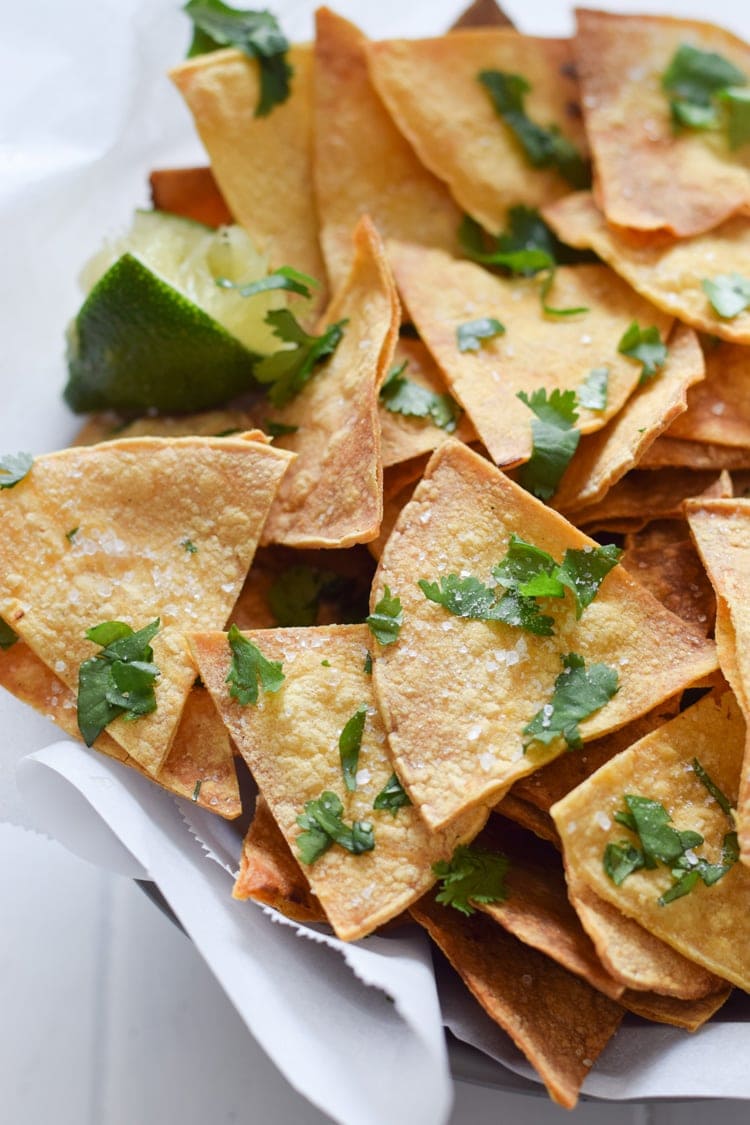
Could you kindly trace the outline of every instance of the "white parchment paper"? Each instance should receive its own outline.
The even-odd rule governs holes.
[[[407,1121],[412,1125],[441,1125],[449,1115],[451,1091],[441,1023],[519,1075],[534,1076],[508,1039],[480,1012],[449,972],[440,972],[442,1017],[426,939],[414,928],[347,946],[309,927],[289,925],[269,910],[231,900],[231,868],[236,865],[232,830],[152,786],[140,776],[78,745],[62,741],[51,723],[0,693],[0,818],[54,835],[80,856],[134,878],[153,878],[250,1029],[294,1086],[336,1119],[349,1125]],[[134,207],[146,204],[149,169],[205,162],[186,110],[163,74],[183,56],[190,32],[176,0],[29,0],[4,12],[0,59],[5,94],[0,100],[0,215],[3,251],[0,295],[4,321],[0,449],[40,452],[65,446],[79,425],[62,405],[64,328],[80,304],[77,271],[105,237],[126,227]],[[750,1052],[750,1030],[740,1010],[691,1037],[666,1027],[623,1027],[584,1087],[601,1097],[750,1096],[742,1059]],[[334,6],[374,36],[438,34],[463,7],[461,1],[343,0]],[[748,37],[750,16],[730,0],[669,4],[621,0],[620,10],[660,11],[713,19]],[[523,30],[537,34],[566,34],[572,26],[570,4],[549,0],[531,5],[509,0],[503,6]],[[313,3],[282,0],[273,4],[291,38],[311,37]]]

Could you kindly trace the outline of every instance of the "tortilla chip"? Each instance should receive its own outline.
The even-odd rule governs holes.
[[[675,132],[668,95],[661,86],[662,77],[678,48],[685,43],[719,54],[747,73],[750,69],[750,47],[731,33],[707,23],[656,16],[619,15],[594,10],[578,10],[575,55],[581,84],[583,113],[597,174],[597,191],[609,223],[649,231],[666,230],[683,237],[709,230],[750,204],[750,174],[741,157],[731,153],[723,133],[686,129]]]
[[[724,990],[724,981],[681,954],[634,920],[621,912],[616,906],[602,898],[584,882],[568,873],[568,895],[603,964],[612,976],[633,992],[645,994],[643,1000],[651,993],[685,1001],[715,996]]]
[[[493,0],[476,0],[457,18],[451,26],[451,31],[473,28],[506,27],[514,27],[513,22],[499,5]]]
[[[658,900],[675,882],[666,866],[633,871],[618,888],[605,873],[602,860],[606,845],[625,839],[627,830],[613,820],[623,805],[623,794],[638,794],[663,804],[677,829],[697,831],[706,839],[700,854],[713,863],[720,862],[722,842],[732,822],[706,790],[691,765],[696,758],[733,805],[737,799],[746,735],[745,721],[731,692],[711,694],[615,758],[550,810],[563,840],[566,864],[574,879],[582,882],[669,945],[712,972],[746,990],[750,989],[750,914],[747,909],[750,892],[750,870],[736,862],[714,886],[704,886],[701,880],[691,892],[663,907]]]
[[[286,916],[301,922],[326,922],[327,918],[316,898],[312,893],[307,879],[275,822],[264,798],[258,794],[253,819],[243,842],[239,873],[233,888],[233,898],[240,900],[252,899],[271,906]]]
[[[486,819],[486,810],[473,811],[445,832],[430,833],[414,807],[403,807],[396,812],[373,809],[373,802],[394,772],[385,750],[385,735],[373,701],[371,677],[363,668],[373,638],[365,625],[263,631],[247,634],[268,660],[282,660],[286,682],[276,694],[262,694],[257,706],[242,706],[230,696],[226,680],[232,655],[224,633],[195,634],[190,638],[203,679],[294,854],[300,832],[297,821],[307,802],[318,799],[325,790],[338,794],[344,805],[343,821],[366,820],[374,826],[375,846],[371,852],[355,856],[336,845],[304,870],[311,887],[340,939],[357,940],[406,908],[434,882],[431,864],[451,857],[456,844],[473,838]],[[337,743],[344,726],[363,701],[369,709],[359,757],[357,791],[346,793]]]
[[[162,626],[153,641],[154,661],[161,673],[155,688],[158,709],[131,722],[122,716],[108,725],[108,733],[152,775],[159,772],[168,754],[195,672],[183,630],[224,624],[243,582],[271,502],[289,462],[289,455],[261,443],[229,438],[140,438],[60,451],[36,458],[28,476],[14,488],[0,493],[0,614],[73,692],[77,692],[79,665],[100,650],[85,637],[87,629],[106,621],[121,620],[138,630],[158,617]],[[188,552],[186,541],[198,548]]]
[[[381,399],[380,410],[382,458],[384,468],[415,458],[436,448],[449,436],[447,431],[438,427],[428,418],[415,417],[392,412]],[[436,395],[448,394],[448,390],[442,373],[425,346],[420,340],[400,337],[397,343],[393,359],[393,366],[407,365],[403,373],[406,378]],[[473,427],[466,414],[462,413],[453,432],[458,439],[467,442],[475,441],[477,437]]]
[[[315,72],[314,89],[315,111],[314,180],[321,228],[320,237],[331,285],[335,292],[345,281],[352,259],[351,231],[364,213],[369,215],[382,237],[406,238],[457,253],[461,213],[444,184],[425,168],[406,139],[402,136],[373,88],[368,72],[365,51],[368,40],[356,26],[324,7],[316,11]]]
[[[585,155],[586,141],[580,118],[577,83],[572,68],[572,48],[569,40],[532,38],[506,28],[469,30],[433,39],[383,41],[368,45],[368,59],[373,83],[397,125],[426,167],[447,184],[459,206],[493,233],[504,227],[508,207],[518,204],[536,208],[569,192],[569,184],[553,169],[532,167],[513,133],[497,113],[488,94],[476,76],[487,68],[522,75],[531,85],[525,107],[529,117],[546,129],[553,124]]]
[[[704,383],[693,388],[688,394],[688,411],[670,427],[670,436],[700,442],[715,442],[723,446],[738,449],[746,455],[750,440],[750,350],[746,347],[719,342],[706,350],[706,378]]]
[[[493,812],[497,813],[531,832],[540,839],[545,840],[561,851],[561,845],[557,831],[549,815],[536,807],[528,801],[514,795],[513,788],[493,807]]]
[[[623,1010],[618,1004],[532,947],[523,944],[481,913],[466,918],[453,909],[436,903],[431,894],[410,908],[414,919],[426,929],[486,1012],[509,1036],[535,1068],[555,1103],[573,1109],[581,1086],[596,1059],[619,1025]]]
[[[213,227],[233,224],[235,220],[224,199],[209,166],[156,170],[150,174],[149,181],[154,209],[182,216]]]
[[[655,548],[661,546],[668,546],[678,542],[682,542],[689,537],[689,529],[683,513],[683,518],[679,520],[675,519],[655,520],[648,523],[641,529],[631,533],[624,538],[624,550]]]
[[[750,469],[750,448],[706,443],[673,437],[671,433],[658,438],[646,451],[639,461],[639,468],[655,470],[669,467],[688,468],[695,470],[710,469],[715,471],[739,469]]]
[[[716,601],[712,587],[693,545],[689,538],[666,546],[651,548],[633,548],[625,551],[620,562],[656,598],[672,612],[707,636],[712,634],[716,613]]]
[[[679,324],[669,339],[669,355],[663,370],[636,391],[619,412],[603,429],[582,438],[554,496],[554,507],[568,514],[599,501],[626,472],[639,463],[644,452],[665,429],[686,409],[688,388],[705,377],[703,357],[695,332]]]
[[[297,459],[282,483],[264,531],[263,542],[299,547],[342,547],[376,538],[382,517],[382,468],[380,448],[379,388],[392,362],[400,318],[398,299],[378,234],[368,218],[361,219],[354,234],[355,257],[349,278],[326,314],[325,323],[348,319],[340,344],[298,395],[284,407],[269,412],[273,421],[300,427],[298,431],[278,438],[278,445],[297,454]]]
[[[655,324],[665,339],[672,322],[647,304],[605,267],[593,265],[558,268],[554,289],[549,299],[558,307],[587,307],[588,313],[564,318],[544,316],[536,280],[499,278],[475,263],[455,260],[440,251],[390,241],[388,251],[400,293],[421,336],[443,372],[455,398],[461,402],[496,464],[509,467],[528,459],[531,453],[531,410],[516,397],[520,391],[530,394],[540,388],[577,389],[591,369],[605,364],[609,370],[607,408],[599,412],[582,408],[577,426],[584,434],[599,429],[620,410],[638,384],[642,367],[618,352],[618,345],[628,323]],[[456,334],[458,326],[484,316],[497,316],[505,327],[505,334],[483,342],[478,351],[459,351]]]
[[[218,50],[189,59],[170,71],[170,76],[188,105],[209,158],[217,184],[236,222],[246,229],[260,253],[269,259],[272,268],[289,265],[325,282],[325,269],[318,239],[318,220],[311,186],[313,112],[312,97],[313,55],[311,46],[292,46],[287,57],[293,71],[290,97],[266,116],[255,116],[260,91],[257,60],[236,49]],[[327,301],[323,283],[309,306],[305,306],[305,321],[312,323]]]
[[[585,192],[572,194],[544,209],[544,217],[562,240],[573,246],[591,248],[637,291],[659,308],[699,330],[738,343],[750,343],[750,312],[745,311],[730,319],[722,319],[714,312],[700,283],[703,279],[734,272],[750,277],[750,220],[739,215],[706,234],[683,240],[641,238],[607,225],[591,194]]]
[[[631,1012],[645,1019],[678,1027],[694,1033],[725,1004],[732,991],[731,986],[726,985],[723,989],[698,1000],[682,1000],[653,993],[643,993],[627,990],[620,999],[620,1003]]]
[[[653,520],[683,519],[683,503],[692,497],[727,497],[733,492],[729,474],[676,468],[663,470],[657,474],[644,470],[632,470],[617,482],[600,501],[575,512],[575,521],[588,530],[603,529],[636,531]]]
[[[90,416],[71,444],[75,446],[91,445],[110,440],[148,436],[170,438],[188,436],[222,437],[237,434],[252,434],[252,440],[268,441],[268,436],[255,428],[254,416],[248,410],[221,409],[204,412],[175,416],[148,416],[126,423],[114,415],[108,413]]]
[[[176,795],[193,800],[199,805],[227,819],[233,819],[240,815],[242,809],[231,743],[207,692],[197,687],[190,691],[170,752],[160,772],[155,776],[146,773],[113,738],[104,731],[94,743],[94,748],[134,769]],[[76,696],[32,651],[24,642],[19,640],[9,649],[0,651],[0,685],[20,700],[46,716],[71,738],[80,740],[76,714]]]
[[[514,781],[564,752],[564,739],[545,747],[534,742],[523,752],[523,728],[551,697],[563,653],[576,652],[589,663],[604,661],[618,669],[620,690],[603,708],[581,722],[581,736],[587,741],[627,724],[716,667],[714,648],[667,611],[619,566],[609,573],[593,602],[576,622],[572,600],[555,601],[556,638],[542,637],[505,624],[457,618],[427,599],[416,582],[451,574],[472,575],[485,583],[505,554],[512,532],[562,560],[565,550],[597,545],[463,444],[451,440],[438,449],[383,551],[373,587],[371,605],[380,599],[386,586],[402,600],[403,622],[397,642],[378,648],[373,680],[398,774],[429,825],[437,829],[468,808],[497,800]]]

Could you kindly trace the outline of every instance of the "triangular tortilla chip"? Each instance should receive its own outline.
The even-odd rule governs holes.
[[[247,230],[258,250],[269,259],[272,268],[289,265],[325,282],[325,270],[318,240],[318,220],[311,186],[312,178],[312,94],[313,58],[311,46],[293,46],[287,56],[293,71],[290,96],[265,116],[255,116],[260,90],[257,60],[236,49],[218,50],[189,59],[170,71],[170,77],[186,101],[211,162],[212,172],[235,220]],[[305,320],[311,323],[326,303],[325,287],[322,283],[311,306],[305,308]]]
[[[326,791],[335,793],[343,803],[345,824],[361,819],[373,824],[375,849],[355,856],[336,845],[305,869],[309,882],[338,936],[343,940],[357,940],[400,912],[435,882],[431,864],[450,858],[456,845],[474,837],[486,818],[486,810],[473,811],[445,832],[431,833],[422,822],[416,807],[402,807],[395,812],[374,809],[374,801],[394,772],[385,750],[385,737],[372,695],[372,681],[364,666],[372,638],[365,625],[272,630],[246,634],[267,659],[281,661],[286,679],[277,694],[262,694],[256,706],[243,706],[231,696],[227,680],[232,656],[225,633],[193,634],[191,641],[202,676],[227,727],[245,759],[284,836],[296,856],[300,831],[296,820],[304,811],[306,802],[316,800]],[[344,786],[338,744],[344,726],[363,702],[369,707],[359,755],[356,792],[348,793]]]
[[[706,379],[688,392],[688,410],[670,426],[670,436],[700,442],[715,442],[734,451],[741,450],[746,456],[750,440],[750,348],[718,341],[714,346],[708,346],[706,352]]]
[[[522,76],[531,86],[525,106],[528,116],[545,129],[555,124],[583,155],[586,150],[585,136],[577,113],[578,88],[572,67],[572,48],[569,40],[530,38],[510,29],[478,30],[450,34],[442,38],[377,42],[369,45],[368,54],[372,81],[398,126],[426,167],[447,184],[459,205],[493,233],[504,227],[508,207],[518,204],[536,208],[567,193],[571,186],[553,169],[532,167],[514,135],[494,108],[488,92],[477,79],[482,70],[497,70]]]
[[[233,889],[233,897],[240,900],[250,899],[270,905],[286,916],[300,922],[327,922],[326,915],[310,889],[309,883],[272,816],[265,800],[259,795],[256,801],[254,816],[243,842],[239,873]]]
[[[593,542],[465,446],[451,440],[436,451],[410,503],[406,506],[383,552],[374,583],[371,606],[380,599],[386,586],[402,601],[403,623],[396,643],[378,647],[373,680],[399,775],[428,823],[437,829],[471,806],[495,801],[515,781],[566,750],[563,738],[545,747],[533,741],[524,752],[524,728],[551,698],[564,654],[577,653],[589,664],[604,662],[618,670],[619,691],[608,703],[581,723],[581,735],[586,741],[627,724],[716,667],[715,649],[661,606],[619,566],[607,575],[595,600],[576,622],[572,599],[561,599],[548,606],[556,621],[554,638],[542,637],[505,624],[456,617],[426,598],[417,582],[456,574],[488,582],[493,567],[504,558],[513,532],[561,561],[567,548],[594,548]]]
[[[544,217],[562,240],[573,246],[592,249],[637,291],[659,308],[699,330],[741,344],[750,342],[750,312],[744,311],[730,319],[722,319],[713,310],[700,282],[733,272],[750,278],[750,219],[742,216],[729,220],[710,232],[690,239],[676,240],[638,237],[608,225],[589,192],[572,194],[544,209]]]
[[[686,407],[688,387],[704,378],[704,363],[702,354],[695,332],[679,324],[670,337],[668,358],[662,371],[636,390],[620,412],[601,430],[582,438],[553,498],[554,505],[558,510],[569,513],[599,501],[626,472],[639,463],[643,453]]]
[[[132,722],[118,717],[108,727],[108,733],[151,774],[158,773],[169,751],[195,672],[183,630],[223,625],[243,583],[271,503],[290,456],[265,444],[236,438],[141,438],[70,449],[36,458],[29,474],[13,488],[0,492],[0,614],[72,691],[77,693],[79,664],[101,650],[84,636],[89,628],[116,619],[139,629],[158,618],[162,624],[153,641],[154,660],[161,673],[156,685],[157,710]]]
[[[638,463],[640,468],[653,470],[671,467],[678,467],[694,469],[712,469],[716,471],[740,469],[750,469],[750,448],[706,443],[675,437],[668,434],[657,439],[644,454]]]
[[[449,436],[447,431],[434,425],[430,419],[405,415],[389,409],[381,398],[380,410],[382,458],[384,469],[432,451]],[[443,395],[449,392],[443,375],[424,344],[419,340],[401,337],[397,343],[393,359],[393,367],[406,363],[403,373],[404,377],[436,395]],[[460,440],[470,442],[477,440],[477,436],[466,414],[462,412],[452,433]]]
[[[596,1059],[618,1027],[624,1010],[609,998],[538,951],[522,943],[481,913],[466,918],[450,907],[439,905],[430,894],[410,909],[415,920],[426,929],[487,1013],[510,1037],[535,1068],[553,1100],[566,1108],[575,1108],[580,1087]]]
[[[666,546],[634,548],[626,550],[620,560],[623,566],[655,597],[673,613],[706,635],[712,634],[716,613],[716,601],[712,587],[693,545],[689,538]]]
[[[726,985],[721,990],[699,1000],[684,1000],[662,996],[656,993],[626,990],[619,1002],[629,1011],[645,1019],[678,1027],[694,1033],[725,1004],[732,991],[731,986]]]
[[[176,416],[148,416],[125,423],[110,414],[92,415],[77,434],[71,444],[75,446],[93,445],[103,441],[139,437],[158,437],[171,438],[189,436],[222,437],[242,434],[246,439],[258,441],[269,441],[268,435],[256,429],[253,414],[246,410],[232,409],[222,409]]]
[[[636,839],[613,817],[624,808],[624,794],[638,795],[660,803],[668,813],[677,831],[698,831],[706,840],[697,853],[711,864],[721,863],[723,842],[733,823],[702,783],[692,764],[696,759],[732,805],[737,800],[747,727],[732,692],[711,694],[615,758],[550,810],[563,840],[566,865],[575,878],[685,956],[745,990],[750,990],[750,870],[736,862],[715,884],[706,887],[700,879],[692,891],[662,906],[658,900],[675,882],[668,865],[635,870],[617,887],[604,870],[603,857],[607,845]]]
[[[154,170],[149,177],[153,205],[155,209],[186,217],[213,227],[232,224],[235,220],[224,199],[209,166]]]
[[[298,395],[283,408],[268,411],[272,421],[300,427],[296,432],[280,437],[276,444],[297,454],[296,461],[282,483],[264,531],[263,542],[299,547],[344,547],[376,538],[382,517],[382,467],[380,447],[379,388],[392,362],[400,315],[398,299],[379,236],[367,216],[359,222],[354,233],[354,259],[349,277],[326,314],[325,324],[346,320],[340,344]]]
[[[194,800],[198,805],[227,819],[233,819],[240,815],[242,808],[231,743],[207,692],[197,687],[190,690],[171,750],[156,777],[146,773],[113,738],[104,731],[94,743],[96,749],[147,776],[164,788],[182,797]],[[76,696],[32,651],[24,642],[20,640],[6,650],[0,649],[0,685],[20,700],[46,716],[71,738],[80,739],[76,716]]]
[[[383,237],[406,238],[457,253],[461,213],[444,184],[425,168],[406,139],[402,136],[374,89],[368,73],[365,51],[368,40],[355,25],[323,7],[316,12],[315,71],[314,88],[315,110],[314,180],[321,227],[320,236],[332,289],[337,290],[346,280],[352,257],[351,232],[363,214],[368,214]]]
[[[657,474],[644,470],[634,469],[621,478],[604,496],[601,501],[575,511],[576,523],[592,531],[603,529],[635,531],[653,520],[684,519],[683,503],[691,497],[726,497],[732,495],[732,483],[729,474],[673,468],[663,470]]]
[[[506,27],[513,27],[513,22],[499,5],[493,0],[476,0],[457,18],[451,26],[451,31],[473,28]]]
[[[620,15],[600,11],[578,10],[575,55],[581,84],[583,113],[597,174],[597,188],[609,222],[641,230],[666,230],[682,237],[710,229],[750,203],[750,172],[741,156],[731,152],[724,134],[690,129],[675,130],[668,93],[662,87],[662,77],[678,48],[685,43],[722,56],[746,74],[750,73],[750,47],[731,33],[707,23],[656,16]]]
[[[605,366],[609,369],[607,405],[601,412],[581,408],[577,425],[584,434],[599,429],[620,410],[639,382],[642,366],[618,352],[618,344],[631,321],[656,326],[665,340],[672,321],[649,305],[605,267],[594,265],[559,268],[550,301],[561,307],[585,307],[590,311],[573,317],[546,316],[541,306],[538,281],[500,278],[471,262],[455,260],[442,252],[403,243],[389,242],[388,252],[399,290],[419,333],[443,372],[454,396],[465,408],[494,461],[501,466],[513,466],[531,455],[531,410],[516,397],[522,391],[529,395],[541,388],[577,389],[593,368]],[[495,317],[505,326],[505,334],[484,341],[477,351],[459,351],[456,333],[460,325],[485,317]]]

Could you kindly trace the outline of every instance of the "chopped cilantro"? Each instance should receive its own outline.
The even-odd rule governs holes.
[[[594,411],[602,411],[606,409],[608,398],[609,367],[601,367],[593,368],[579,386],[577,393],[578,405]]]
[[[695,774],[723,811],[733,822],[734,816],[732,805],[729,800],[708,774],[697,758],[693,758],[692,764]]]
[[[180,542],[180,546],[185,550],[185,552],[191,555],[198,553],[198,547],[190,539],[186,538]]]
[[[643,384],[656,375],[666,362],[668,351],[666,344],[662,341],[657,327],[653,326],[642,329],[634,320],[618,342],[618,352],[643,364],[639,383]]]
[[[294,346],[290,348],[285,348],[263,358],[255,364],[254,373],[259,382],[269,386],[268,398],[275,407],[283,406],[298,394],[312,377],[316,364],[334,352],[342,338],[346,320],[332,324],[319,336],[313,336],[306,332],[288,309],[276,309],[267,313],[265,320],[279,339]]]
[[[572,592],[576,605],[576,617],[580,618],[585,608],[594,600],[605,577],[618,562],[621,552],[617,546],[610,544],[596,548],[566,549],[563,562],[556,572],[560,582]]]
[[[256,646],[242,634],[234,623],[228,632],[228,641],[232,654],[231,666],[226,681],[230,685],[230,695],[243,705],[256,705],[259,694],[259,684],[265,693],[275,693],[280,689],[285,679],[281,663],[267,660]]]
[[[346,723],[341,733],[338,744],[343,778],[346,789],[353,793],[357,788],[357,782],[356,778],[359,755],[367,713],[367,705],[362,702]]]
[[[553,125],[546,129],[534,122],[526,115],[523,101],[532,88],[523,76],[495,70],[483,70],[477,76],[478,81],[485,87],[497,112],[517,138],[530,164],[534,167],[553,167],[575,188],[581,189],[590,186],[590,167],[572,143]]]
[[[403,621],[403,614],[399,597],[392,595],[389,587],[385,586],[383,596],[376,604],[372,613],[367,617],[366,622],[371,632],[382,646],[394,643],[398,638]]]
[[[484,317],[456,326],[456,340],[459,351],[464,352],[471,351],[478,352],[481,347],[482,341],[494,338],[505,333],[505,328],[500,321],[493,317]]]
[[[88,629],[85,638],[103,647],[101,652],[83,662],[79,667],[77,710],[78,726],[86,744],[90,747],[107,725],[120,716],[132,720],[153,712],[157,707],[154,684],[160,673],[153,661],[153,652],[150,642],[159,630],[161,622],[157,619],[137,632],[127,624],[117,621],[109,621]]]
[[[696,847],[703,843],[703,837],[693,832],[680,832],[671,827],[671,817],[660,803],[637,795],[626,795],[624,799],[629,815],[616,814],[615,819],[629,827],[639,836],[643,852],[645,867],[654,868],[658,861],[669,865],[674,863],[689,848]]]
[[[676,128],[715,129],[727,124],[730,149],[736,149],[750,139],[750,99],[747,91],[741,88],[747,85],[747,79],[743,72],[718,53],[704,51],[687,44],[682,44],[675,53],[662,77],[662,87],[669,96],[673,123]]]
[[[375,844],[372,826],[368,821],[354,821],[350,829],[342,820],[343,805],[337,795],[329,791],[324,791],[319,798],[305,803],[304,812],[297,819],[297,823],[303,830],[297,838],[299,857],[304,864],[312,864],[335,843],[356,855],[373,850]]]
[[[372,656],[368,650],[365,657],[363,668],[364,673],[370,675],[372,674],[372,669],[373,665]]]
[[[475,908],[472,903],[486,904],[505,901],[508,893],[504,882],[510,861],[503,855],[460,844],[455,850],[450,861],[441,861],[433,864],[432,870],[441,882],[441,888],[436,897],[437,902],[450,906],[466,915],[474,914]]]
[[[272,437],[278,437],[298,432],[300,426],[286,424],[269,419],[266,419],[264,424],[267,433]]]
[[[316,623],[320,603],[325,595],[334,595],[342,585],[341,577],[332,571],[300,564],[284,569],[274,581],[267,596],[269,606],[278,625],[283,627],[298,626],[310,626]]]
[[[373,810],[388,810],[395,816],[400,808],[410,806],[412,802],[402,786],[397,776],[393,773],[373,802]]]
[[[254,116],[267,116],[275,105],[286,101],[290,93],[290,81],[293,71],[286,58],[289,44],[274,16],[269,11],[242,11],[229,7],[220,0],[188,0],[183,9],[193,23],[193,37],[188,53],[188,58],[225,47],[236,47],[249,56],[258,60],[260,81],[260,96]]]
[[[584,659],[576,653],[570,653],[562,657],[564,669],[555,682],[551,701],[540,709],[522,731],[530,737],[524,748],[536,741],[547,746],[561,736],[570,748],[578,748],[582,743],[578,723],[597,711],[607,703],[618,691],[619,679],[617,670],[605,664],[593,664],[586,668]]]
[[[79,525],[67,531],[65,536],[69,543],[73,544],[73,541],[79,530]]]
[[[542,614],[534,598],[521,596],[516,589],[502,590],[495,587],[488,587],[473,576],[460,577],[454,574],[440,577],[439,583],[419,580],[418,584],[426,598],[442,606],[455,616],[484,621],[497,621],[514,626],[539,635],[553,635],[553,618]]]
[[[730,149],[735,150],[741,147],[750,141],[750,90],[739,88],[730,88],[720,92],[718,96],[726,110],[728,134]]]
[[[574,391],[553,390],[548,397],[546,389],[542,388],[533,392],[530,398],[524,391],[518,392],[518,396],[532,411],[536,416],[532,421],[532,455],[528,462],[520,468],[519,480],[523,487],[541,499],[547,500],[554,494],[562,476],[578,446],[581,434],[574,424],[578,419],[576,408],[576,395]]]
[[[330,667],[331,667],[330,661],[327,659],[323,659],[321,662],[321,666],[329,668]]]
[[[644,865],[644,857],[642,852],[627,841],[621,841],[617,843],[611,843],[606,846],[603,859],[603,864],[605,872],[616,886],[620,886],[632,872],[641,869]]]
[[[28,474],[32,467],[34,458],[32,454],[24,452],[13,454],[0,455],[0,490],[13,488]]]
[[[750,279],[736,273],[716,275],[713,279],[703,279],[700,285],[706,294],[713,309],[721,318],[730,319],[736,317],[750,305]]]
[[[576,615],[579,619],[583,611],[594,599],[604,578],[618,562],[621,552],[615,545],[594,548],[566,549],[562,564],[557,564],[552,556],[513,534],[511,538],[507,555],[503,561],[493,569],[493,576],[508,589],[515,589],[523,597],[564,597],[565,587],[572,592],[576,605]]]
[[[191,798],[194,803],[198,801],[202,785],[202,779],[197,779],[193,790]]]
[[[12,628],[0,617],[0,649],[6,650],[12,647],[18,640],[18,636]]]
[[[308,298],[311,297],[311,288],[317,288],[320,283],[314,278],[289,266],[282,266],[277,270],[254,282],[246,283],[236,283],[225,277],[220,277],[215,280],[218,287],[235,290],[241,297],[249,297],[262,293],[279,290],[285,290]]]
[[[449,433],[454,431],[461,413],[461,409],[450,394],[433,392],[408,379],[403,373],[409,361],[405,361],[390,371],[380,391],[380,397],[388,411],[412,417],[429,418],[433,424]]]

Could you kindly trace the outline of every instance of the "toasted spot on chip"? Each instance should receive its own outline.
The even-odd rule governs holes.
[[[151,173],[149,180],[154,208],[191,219],[213,227],[235,223],[234,219],[218,187],[212,171],[209,167],[193,167],[189,168],[157,169]]]
[[[437,904],[431,894],[410,909],[415,920],[426,929],[485,1011],[506,1032],[538,1072],[552,1099],[566,1108],[574,1108],[582,1084],[591,1067],[619,1025],[624,1010],[618,1004],[534,948],[525,945],[480,912],[467,918],[451,908]]]
[[[490,581],[492,568],[504,558],[513,533],[562,561],[566,548],[593,548],[597,545],[463,444],[450,440],[434,454],[424,476],[385,546],[373,586],[372,607],[387,585],[401,600],[404,620],[397,642],[380,649],[374,669],[374,684],[398,772],[428,823],[438,828],[471,806],[494,802],[516,780],[565,751],[563,738],[545,747],[533,742],[524,753],[524,728],[550,700],[564,653],[575,652],[591,664],[603,663],[617,670],[620,690],[607,704],[580,723],[584,741],[625,725],[716,667],[714,647],[663,608],[619,566],[612,570],[579,621],[570,599],[545,604],[555,615],[555,636],[540,636],[503,623],[456,617],[426,598],[417,582],[455,574]]]
[[[578,85],[571,68],[572,50],[569,40],[525,37],[510,29],[482,29],[430,39],[372,42],[367,51],[374,84],[399,128],[427,167],[447,184],[459,205],[492,232],[502,229],[508,207],[520,203],[536,208],[569,192],[569,184],[552,168],[532,168],[516,137],[494,109],[490,97],[477,78],[481,71],[494,70],[522,76],[531,86],[524,106],[529,117],[544,128],[554,125],[585,155],[586,143],[578,109]]]
[[[269,412],[273,421],[298,426],[298,431],[278,438],[276,444],[298,455],[280,490],[264,530],[263,541],[301,547],[342,547],[376,538],[382,517],[382,467],[380,449],[379,388],[391,364],[399,323],[398,299],[378,234],[368,218],[361,219],[354,234],[355,255],[349,278],[326,314],[325,323],[347,320],[339,345],[298,395],[284,407]]]
[[[598,502],[576,510],[575,521],[588,530],[604,529],[636,531],[651,521],[671,519],[680,520],[684,518],[683,505],[686,500],[695,497],[726,497],[732,495],[732,480],[725,471],[717,475],[716,471],[673,468],[654,474],[647,470],[634,469],[621,478]]]
[[[541,306],[538,280],[501,278],[470,262],[456,260],[443,253],[404,243],[389,242],[388,251],[400,293],[421,336],[443,372],[455,398],[461,402],[496,464],[512,467],[531,455],[531,410],[517,398],[519,391],[529,395],[540,388],[576,390],[593,368],[605,366],[609,369],[607,405],[601,412],[581,408],[577,427],[584,433],[599,429],[623,406],[640,379],[640,365],[618,352],[618,344],[631,321],[656,326],[665,339],[672,321],[646,303],[604,266],[590,265],[558,268],[554,288],[548,299],[557,307],[585,307],[589,311],[570,318],[546,316]],[[491,314],[505,326],[504,334],[485,341],[477,352],[458,350],[455,331],[463,323]]]
[[[682,237],[708,230],[750,203],[750,174],[743,160],[730,150],[726,137],[721,131],[674,130],[669,95],[662,87],[662,78],[679,46],[686,44],[719,54],[745,73],[750,75],[750,47],[731,33],[707,23],[656,16],[622,15],[594,10],[578,10],[574,48],[581,85],[583,113],[597,175],[597,187],[608,221],[620,226],[652,231],[667,230]]]
[[[698,853],[710,863],[721,863],[723,837],[731,830],[731,820],[701,782],[692,765],[695,758],[733,805],[737,800],[746,735],[745,721],[731,691],[709,695],[611,761],[550,810],[562,838],[566,865],[575,881],[579,880],[663,941],[708,970],[746,990],[750,989],[750,917],[747,906],[750,889],[750,873],[742,863],[734,863],[716,883],[706,887],[700,879],[691,892],[662,906],[659,900],[675,882],[668,865],[632,871],[618,887],[607,875],[602,862],[605,848],[633,835],[615,821],[615,814],[624,807],[624,794],[640,795],[663,805],[677,831],[693,831],[705,837]]]
[[[73,692],[77,692],[79,665],[101,650],[84,636],[87,630],[106,621],[123,621],[137,630],[158,618],[161,626],[152,643],[159,676],[155,686],[157,709],[133,722],[119,717],[108,726],[108,733],[150,773],[158,773],[168,753],[195,673],[184,630],[223,625],[244,581],[270,505],[290,459],[289,454],[255,441],[198,437],[169,439],[133,438],[39,456],[22,484],[0,493],[0,614]]]
[[[352,260],[351,232],[362,214],[368,214],[383,237],[406,238],[457,253],[461,213],[444,184],[426,169],[393,121],[373,87],[367,68],[365,49],[368,41],[355,25],[324,7],[316,12],[315,70],[314,87],[315,113],[314,180],[321,227],[321,241],[332,286],[336,291],[345,280]]]
[[[202,676],[226,725],[255,778],[284,837],[296,856],[300,831],[297,822],[308,801],[315,801],[326,791],[335,793],[344,805],[343,822],[364,821],[372,824],[375,848],[357,856],[334,845],[304,871],[339,938],[355,941],[402,911],[435,882],[431,864],[450,858],[456,845],[473,837],[486,820],[486,810],[475,810],[443,832],[430,832],[413,806],[402,807],[395,812],[373,809],[374,801],[394,771],[387,754],[385,734],[373,701],[372,677],[364,671],[365,658],[373,639],[364,625],[262,631],[246,634],[268,659],[281,661],[286,679],[275,694],[262,694],[256,706],[243,706],[230,696],[226,681],[231,655],[225,633],[193,634],[191,641]],[[346,792],[337,742],[346,723],[363,702],[368,708],[358,763],[357,791]]]

